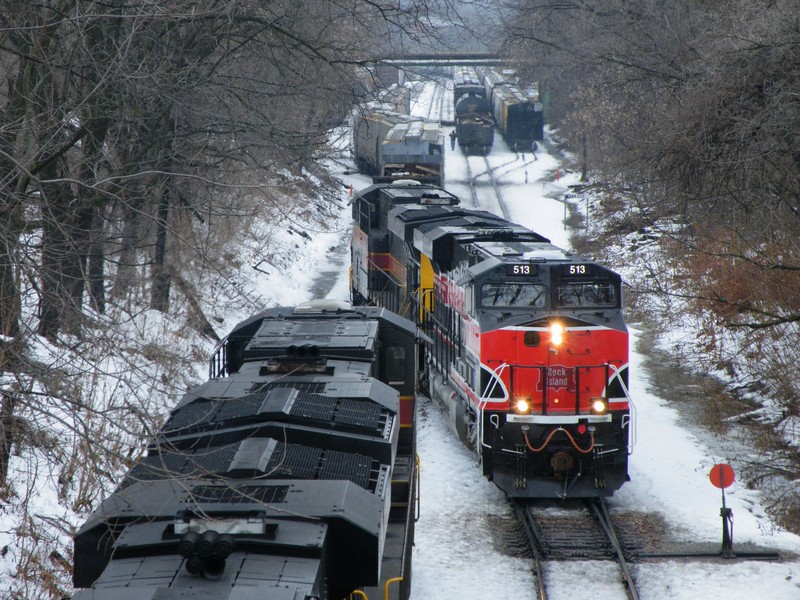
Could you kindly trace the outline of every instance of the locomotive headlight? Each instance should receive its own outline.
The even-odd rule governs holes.
[[[515,413],[520,414],[527,414],[530,410],[530,405],[527,399],[519,398],[514,401],[513,405],[513,409]]]
[[[592,413],[597,414],[605,414],[608,410],[608,404],[604,398],[591,398],[591,409]]]
[[[557,346],[561,345],[563,341],[564,337],[564,328],[562,324],[557,322],[553,322],[550,326],[550,340],[552,345]]]

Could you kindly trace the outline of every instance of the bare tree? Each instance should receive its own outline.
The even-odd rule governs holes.
[[[361,70],[394,39],[418,40],[435,30],[428,1],[397,3],[384,0],[273,0],[170,0],[144,3],[47,0],[36,3],[0,0],[0,210],[0,407],[0,498],[16,497],[20,527],[19,576],[12,585],[20,597],[65,596],[69,554],[52,525],[26,514],[26,495],[41,468],[58,483],[59,501],[72,512],[90,508],[129,460],[143,450],[139,441],[164,416],[163,398],[173,398],[197,376],[197,368],[217,336],[199,290],[205,269],[229,275],[242,261],[230,251],[231,240],[265,209],[292,214],[291,197],[300,193],[282,173],[314,173],[327,150],[327,133],[350,111]],[[141,332],[153,308],[169,323],[184,322],[198,334],[188,352],[177,354],[166,340],[182,331],[148,337]]]

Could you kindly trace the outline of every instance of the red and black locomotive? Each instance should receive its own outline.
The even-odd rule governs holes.
[[[398,185],[373,186],[355,196],[353,250],[353,300],[381,304],[415,319],[430,337],[425,364],[428,392],[445,408],[459,437],[480,452],[484,474],[511,497],[548,498],[608,496],[628,481],[627,464],[632,423],[628,389],[628,335],[622,312],[620,275],[584,257],[564,251],[534,232],[489,213],[460,208],[446,191],[430,186],[402,183]]]

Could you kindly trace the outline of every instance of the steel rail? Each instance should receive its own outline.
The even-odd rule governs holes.
[[[595,517],[602,527],[609,541],[612,545],[622,576],[622,581],[627,595],[630,600],[639,600],[639,596],[633,578],[629,565],[625,557],[625,553],[617,535],[611,519],[607,504],[604,498],[601,497],[587,502],[590,507]]]
[[[514,501],[513,508],[518,520],[523,523],[526,536],[533,555],[533,571],[536,581],[537,600],[547,600],[547,596],[542,563],[542,554],[540,547],[542,540],[538,538],[536,531],[536,527],[525,505]]]

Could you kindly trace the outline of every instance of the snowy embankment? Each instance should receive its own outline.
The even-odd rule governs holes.
[[[196,316],[184,293],[174,285],[169,315],[150,309],[146,293],[125,307],[110,305],[105,315],[94,315],[95,325],[86,328],[85,338],[55,346],[32,334],[28,342],[27,358],[42,366],[38,381],[0,380],[4,392],[20,394],[16,417],[30,424],[38,438],[16,438],[9,468],[7,500],[0,506],[0,598],[40,599],[70,594],[72,534],[106,495],[116,487],[127,460],[138,457],[145,449],[150,427],[157,427],[188,387],[204,381],[215,340],[200,334],[190,322]],[[341,183],[325,183],[306,173],[293,181],[306,194],[279,197],[276,186],[269,187],[271,205],[262,198],[251,198],[252,218],[242,219],[227,248],[183,265],[182,277],[219,337],[223,337],[236,323],[269,306],[296,304],[311,298],[319,273],[342,269],[342,248],[351,228],[347,190]],[[26,314],[26,323],[35,331],[35,305]],[[60,393],[58,398],[48,395],[47,384]],[[345,288],[333,291],[346,295],[346,276],[341,281]],[[330,253],[339,247],[340,256]]]

